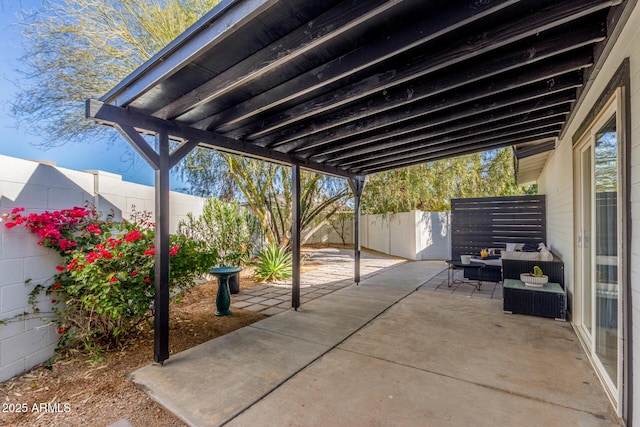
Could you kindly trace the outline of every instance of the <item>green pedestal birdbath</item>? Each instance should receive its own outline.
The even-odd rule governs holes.
[[[210,268],[210,273],[218,277],[218,288],[216,298],[216,306],[217,310],[214,314],[217,316],[224,316],[232,314],[232,311],[228,308],[230,307],[231,299],[228,283],[229,277],[240,272],[242,269],[239,267],[223,267]]]

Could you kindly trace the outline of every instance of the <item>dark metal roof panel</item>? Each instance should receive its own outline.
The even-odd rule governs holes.
[[[448,157],[559,136],[602,44],[611,31],[606,21],[615,7],[623,7],[626,2],[605,0],[528,1],[394,0],[307,1],[240,0],[222,3],[100,100],[152,119],[154,126],[164,121],[173,129],[188,127],[211,135],[207,147],[216,139],[228,147],[238,140],[238,152],[259,153],[327,172],[338,170],[347,175],[361,175]]]

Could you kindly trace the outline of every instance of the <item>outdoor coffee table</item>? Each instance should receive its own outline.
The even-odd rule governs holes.
[[[240,272],[242,269],[239,267],[219,267],[210,269],[210,274],[218,276],[218,288],[216,298],[216,306],[217,310],[213,313],[217,316],[224,316],[232,314],[232,311],[228,308],[230,307],[231,299],[228,283],[229,277]]]
[[[461,260],[447,260],[446,262],[448,265],[448,286],[451,287],[455,283],[461,283],[474,285],[479,291],[482,284],[482,272],[486,264],[482,262],[472,261],[467,264],[462,263]],[[476,269],[478,274],[477,275],[478,279],[476,283],[461,281],[455,281],[454,277],[455,273],[455,270],[462,269],[466,269],[464,268]]]

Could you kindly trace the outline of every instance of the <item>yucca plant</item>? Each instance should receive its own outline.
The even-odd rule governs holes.
[[[273,243],[261,249],[253,263],[255,267],[254,275],[258,280],[270,282],[278,280],[282,280],[292,276],[292,253],[283,248]]]

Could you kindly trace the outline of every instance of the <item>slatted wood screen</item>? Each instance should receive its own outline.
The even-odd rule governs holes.
[[[482,248],[505,248],[507,243],[521,243],[537,245],[541,242],[546,243],[546,207],[544,194],[543,195],[518,196],[483,198],[451,199],[451,221],[452,259],[459,259],[461,254],[468,254],[477,255]]]

